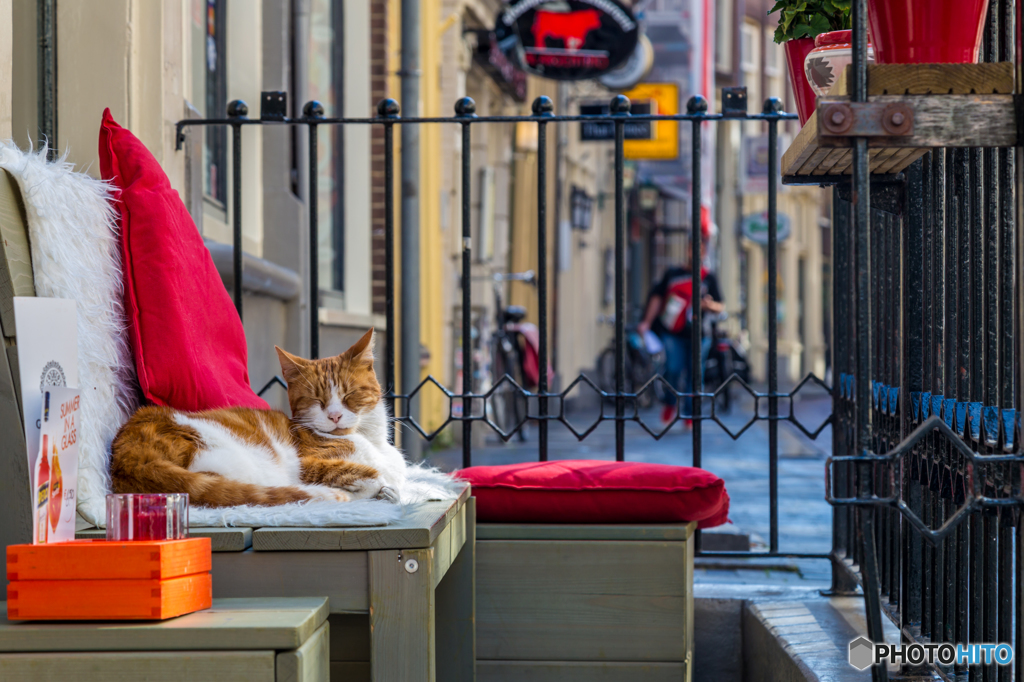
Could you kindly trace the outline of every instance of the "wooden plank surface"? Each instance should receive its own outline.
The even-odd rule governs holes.
[[[363,552],[257,552],[250,549],[243,552],[221,552],[213,555],[213,592],[220,597],[329,597],[330,612],[365,612],[369,609],[368,573],[367,554]]]
[[[482,523],[476,526],[477,540],[562,540],[617,541],[680,541],[690,538],[696,528],[696,523],[649,524],[583,525],[557,524],[508,524]]]
[[[1014,95],[985,95],[923,96],[919,95],[899,96],[880,95],[871,97],[869,105],[878,107],[879,112],[885,107],[904,103],[913,109],[913,134],[905,136],[887,136],[867,137],[869,147],[877,148],[938,147],[1014,147],[1018,141]],[[825,135],[819,130],[816,145],[827,147],[850,147],[850,137]],[[819,97],[819,106],[848,102],[849,97]],[[878,128],[867,128],[872,131]]]
[[[796,174],[802,169],[817,147],[817,132],[818,126],[816,112],[814,112],[807,121],[783,155],[781,167],[783,176]]]
[[[252,599],[235,599],[217,598],[210,609],[165,621],[153,622],[59,623],[11,622],[6,619],[6,601],[0,605],[3,615],[0,625],[0,652],[30,652],[51,651],[57,646],[63,651],[173,651],[196,650],[285,650],[298,648],[325,622],[328,614],[327,600],[322,597],[287,599],[264,598]]]
[[[400,680],[407,682],[432,682],[436,681],[435,656],[435,615],[432,549],[413,549],[409,550],[386,550],[369,552],[371,653],[371,674],[374,682],[389,682]],[[406,570],[411,560],[418,563],[415,571]]]
[[[985,94],[1012,94],[1014,90],[1014,65],[1008,62],[972,64],[869,64],[867,73],[868,79],[868,95],[954,95]],[[849,85],[852,81],[852,65],[848,65],[840,75],[830,94],[843,95],[853,95]]]
[[[692,607],[692,576],[686,570],[688,542],[554,541],[480,541],[476,542],[476,568],[477,648],[479,660],[597,660],[681,662],[687,659],[687,608]]]
[[[475,678],[476,640],[475,605],[475,506],[476,498],[471,498],[460,513],[464,515],[463,523],[452,523],[453,532],[452,545],[453,561],[444,578],[438,584],[435,591],[435,621],[437,656],[437,679],[447,682],[473,682]],[[462,528],[462,538],[457,537],[457,529]],[[461,542],[461,550],[456,548]]]
[[[254,530],[252,548],[258,551],[322,551],[426,548],[430,546],[470,496],[470,489],[467,483],[456,500],[423,503],[408,506],[408,513],[398,522],[384,526],[364,528],[262,528]]]
[[[145,680],[149,682],[178,682],[185,680],[192,682],[275,682],[275,656],[273,651],[163,651],[154,652],[25,653],[19,654],[0,654],[0,679],[40,682],[134,682]]]
[[[1011,63],[979,64],[868,65],[868,91],[871,101],[896,102],[901,100],[913,103],[916,111],[914,135],[906,138],[873,137],[868,145],[888,153],[872,155],[871,173],[891,174],[900,172],[926,153],[929,148],[944,146],[1013,146],[1017,141],[1016,116],[1012,103],[1014,88],[1014,69]],[[816,111],[783,155],[782,175],[841,175],[850,173],[852,161],[848,140],[838,137],[825,142],[819,139]],[[850,66],[842,73],[827,100],[849,96]],[[823,152],[822,147],[830,148],[832,152]]]
[[[190,537],[205,537],[211,539],[211,548],[213,552],[234,552],[243,551],[252,546],[253,529],[249,528],[237,528],[200,527],[188,529]],[[76,531],[76,539],[105,539],[105,529],[95,528],[91,528]]]
[[[521,682],[526,679],[532,682],[638,682],[680,682],[690,679],[687,664],[658,662],[643,663],[623,662],[524,661],[480,661],[477,666],[477,682]]]
[[[325,622],[302,646],[297,649],[278,653],[276,659],[276,682],[330,682],[330,622]]]
[[[820,174],[829,174],[833,168],[842,162],[844,158],[851,155],[850,150],[844,149],[832,149],[827,157],[818,166],[816,171]],[[810,174],[815,169],[810,169],[805,173],[804,169],[801,169],[800,174]]]

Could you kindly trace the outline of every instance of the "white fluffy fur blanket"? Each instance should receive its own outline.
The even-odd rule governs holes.
[[[111,443],[117,431],[139,405],[134,365],[124,332],[121,262],[114,192],[106,183],[74,170],[64,157],[55,162],[46,162],[45,151],[23,153],[12,142],[0,143],[0,165],[16,178],[23,194],[27,213],[36,295],[78,301],[79,375],[82,400],[78,510],[83,519],[97,526],[105,527],[105,496],[110,490],[109,464]],[[401,519],[409,503],[455,498],[459,487],[449,476],[431,469],[410,465],[406,489],[401,490],[403,506],[373,500],[344,503],[313,502],[272,507],[241,506],[221,509],[191,508],[191,526],[356,526],[383,525]]]

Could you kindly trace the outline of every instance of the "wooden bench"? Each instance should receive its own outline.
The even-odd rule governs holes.
[[[398,524],[369,528],[193,528],[191,535],[211,537],[213,548],[213,590],[216,598],[328,596],[332,633],[329,656],[332,679],[348,681],[421,680],[469,681],[474,679],[475,501],[466,485],[457,501],[422,503]],[[105,530],[79,530],[79,538],[103,537]]]
[[[638,525],[485,524],[477,525],[477,669],[480,682],[585,682],[690,681],[693,662],[693,567],[695,523]]]
[[[336,634],[330,640],[329,657],[333,679],[389,681],[474,680],[474,566],[475,510],[467,484],[456,500],[411,505],[401,523],[373,528],[228,528],[192,529],[192,533],[213,538],[213,589],[215,598],[329,597],[329,619]],[[17,184],[7,171],[0,170],[0,329],[4,342],[0,356],[0,475],[0,539],[4,545],[29,542],[32,528],[29,478],[18,388],[17,338],[14,327],[12,297],[35,295],[25,213]],[[103,537],[103,530],[83,530],[79,537]]]
[[[215,599],[211,609],[160,622],[129,622],[107,623],[83,622],[49,623],[11,622],[6,619],[6,603],[0,604],[0,679],[45,682],[128,680],[211,682],[327,682],[330,676],[328,646],[332,638],[326,598]]]

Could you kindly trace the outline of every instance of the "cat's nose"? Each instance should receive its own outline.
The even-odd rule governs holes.
[[[343,412],[340,410],[332,410],[334,409],[328,411],[327,415],[330,420],[336,424],[341,420],[343,416]]]

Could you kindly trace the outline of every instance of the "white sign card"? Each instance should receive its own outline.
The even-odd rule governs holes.
[[[73,300],[32,297],[13,297],[14,307],[22,409],[23,410],[29,471],[35,472],[40,446],[40,433],[44,391],[49,387],[79,387],[77,355],[78,340],[77,331],[77,306]]]
[[[80,419],[80,396],[78,388],[50,387],[44,392],[41,415],[40,447],[33,472],[33,544],[41,544],[71,541],[75,539],[76,503],[79,458],[77,440],[77,435]]]

